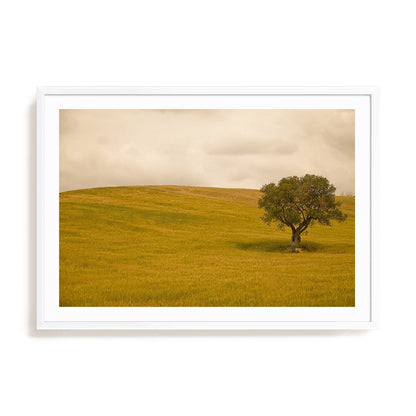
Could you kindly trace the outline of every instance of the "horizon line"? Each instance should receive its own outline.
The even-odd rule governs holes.
[[[63,191],[59,191],[59,194],[67,192],[98,189],[109,188],[131,188],[136,187],[134,188],[143,187],[185,187],[202,188],[225,189],[236,190],[234,189],[249,190],[253,190],[260,191],[260,188],[233,187],[212,186],[196,185],[184,185],[166,184],[162,185],[158,184],[156,185],[149,184],[145,185],[117,185],[99,186],[82,188],[70,189]],[[355,192],[341,192],[347,195],[341,195],[335,194],[335,196],[344,196],[355,197]]]

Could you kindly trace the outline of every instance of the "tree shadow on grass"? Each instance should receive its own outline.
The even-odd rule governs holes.
[[[271,252],[292,253],[291,249],[290,244],[287,240],[261,240],[263,241],[240,242],[232,242],[238,249],[248,251]],[[300,251],[311,252],[321,252],[329,250],[326,245],[310,241],[300,243]]]

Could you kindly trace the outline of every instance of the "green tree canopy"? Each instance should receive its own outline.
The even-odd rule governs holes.
[[[307,228],[317,222],[323,225],[330,226],[331,220],[342,221],[348,216],[340,211],[341,203],[335,200],[335,188],[326,177],[308,174],[301,177],[295,176],[291,176],[281,179],[277,185],[273,182],[262,186],[261,191],[263,195],[258,202],[258,207],[264,209],[265,213],[261,218],[267,224],[276,223],[279,228],[284,229],[287,225],[292,231],[292,238],[291,242],[292,250],[296,251],[299,246],[301,239],[301,234],[305,232]]]

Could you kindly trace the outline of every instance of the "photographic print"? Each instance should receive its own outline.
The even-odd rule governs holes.
[[[59,113],[59,307],[352,307],[356,305],[355,248],[355,110],[350,108],[323,109],[93,109],[60,108]]]

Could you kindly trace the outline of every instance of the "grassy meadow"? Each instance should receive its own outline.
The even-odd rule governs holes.
[[[342,210],[349,215],[347,221],[328,227],[314,225],[302,239],[300,254],[289,250],[291,230],[280,231],[274,226],[267,226],[259,219],[263,212],[256,206],[260,194],[259,190],[168,186],[140,186],[99,188],[60,193],[60,306],[350,306],[354,306],[355,300],[355,202],[353,197],[337,197],[342,203]]]

